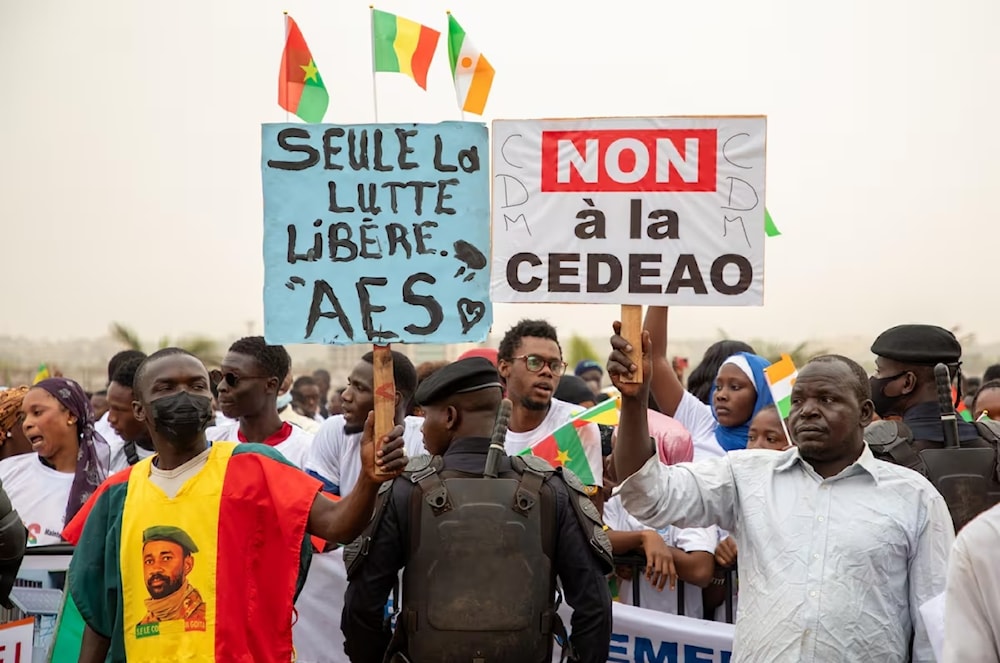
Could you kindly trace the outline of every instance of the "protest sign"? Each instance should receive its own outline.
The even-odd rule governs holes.
[[[613,629],[609,650],[608,663],[730,663],[733,657],[734,626],[730,624],[690,618],[613,602]],[[572,610],[564,604],[558,609],[564,623],[569,623]],[[556,646],[552,661],[559,661],[559,648]]]
[[[761,305],[763,301],[765,217],[764,202],[766,118],[762,117],[622,118],[559,120],[500,120],[493,122],[493,216],[491,294],[493,301],[591,303],[634,305]]]
[[[0,663],[31,663],[33,656],[32,652],[34,639],[34,618],[30,617],[0,625]]]
[[[485,157],[488,144],[486,126],[469,121],[434,124],[310,125],[304,124],[266,124],[262,126],[262,171],[264,202],[265,335],[269,343],[447,343],[480,341],[486,338],[493,314],[488,296],[489,188]]]

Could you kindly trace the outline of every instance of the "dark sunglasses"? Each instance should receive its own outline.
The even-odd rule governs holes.
[[[228,386],[234,388],[243,380],[254,379],[267,379],[267,376],[238,375],[230,371],[224,373],[220,370],[216,369],[209,373],[211,381],[214,385],[218,385],[225,381]]]

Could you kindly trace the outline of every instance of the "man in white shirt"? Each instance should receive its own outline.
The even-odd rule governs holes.
[[[945,601],[945,625],[943,659],[941,663],[964,663],[970,661],[981,663],[1000,663],[1000,565],[997,561],[997,551],[1000,546],[1000,504],[977,516],[959,532],[951,553]]]
[[[374,407],[373,353],[369,352],[353,367],[342,395],[343,413],[328,417],[321,426],[310,448],[304,468],[308,474],[322,482],[324,492],[343,497],[351,493],[360,475],[361,469],[359,447],[365,420]],[[332,663],[343,660],[343,635],[340,629],[341,610],[347,585],[346,571],[340,549],[313,556],[307,581],[296,602],[298,619],[293,628],[293,638],[299,663]],[[403,438],[407,457],[426,455],[421,428],[424,418],[405,415],[417,383],[416,370],[410,359],[401,353],[393,351],[393,371],[396,397],[395,422],[404,426]]]
[[[355,365],[348,379],[348,385],[342,394],[343,413],[329,417],[321,426],[310,448],[304,470],[324,484],[324,492],[341,496],[349,494],[361,470],[358,449],[365,420],[374,407],[373,353],[368,352]],[[424,420],[420,417],[405,416],[417,383],[415,367],[407,355],[392,351],[396,399],[395,422],[404,426],[404,441],[408,457],[426,454],[420,429]]]
[[[109,421],[110,410],[98,418],[93,427],[108,443],[113,455],[116,448],[121,449],[126,442],[115,432]],[[108,385],[112,382],[116,371],[124,362],[134,359],[145,360],[146,354],[137,350],[123,350],[112,356],[107,365]],[[110,469],[115,469],[113,464]]]
[[[933,654],[918,608],[944,589],[948,555],[954,536],[949,513],[942,497],[926,479],[911,470],[875,459],[862,437],[873,413],[868,377],[861,367],[846,357],[828,355],[814,359],[800,370],[793,389],[789,429],[798,445],[786,451],[746,450],[692,464],[662,466],[649,439],[645,412],[651,368],[649,335],[643,332],[643,385],[621,383],[620,376],[636,369],[626,356],[631,344],[616,334],[607,369],[624,397],[614,459],[619,476],[628,477],[617,489],[625,508],[644,524],[656,528],[671,524],[687,527],[718,525],[734,534],[740,553],[741,606],[733,648],[735,661],[784,662],[875,661],[879,663],[932,662]]]
[[[116,370],[107,390],[109,406],[108,421],[115,434],[113,439],[107,440],[110,448],[110,473],[118,472],[155,453],[150,433],[145,423],[135,419],[133,409],[134,394],[133,389],[134,378],[139,367],[146,357],[138,356],[122,362]]]
[[[314,378],[308,375],[304,375],[295,379],[291,389],[293,409],[299,414],[320,424],[324,421],[324,417],[320,416],[319,412],[321,400],[320,387]]]
[[[505,383],[507,394],[513,405],[508,431],[505,440],[505,450],[510,455],[516,455],[549,436],[584,408],[552,397],[561,377],[566,369],[555,328],[543,320],[522,320],[506,332],[498,347],[498,370]],[[603,467],[600,432],[596,424],[588,423],[576,429],[592,478],[581,477],[584,483],[596,493],[603,483]],[[572,456],[561,463],[572,468]]]
[[[213,382],[217,383],[219,406],[225,416],[236,419],[237,423],[227,426],[210,428],[205,432],[209,441],[224,441],[263,443],[273,447],[292,463],[301,468],[312,439],[312,435],[295,426],[280,419],[276,403],[279,386],[290,370],[291,359],[284,347],[279,345],[268,345],[262,336],[244,337],[232,344],[219,369],[212,372]]]

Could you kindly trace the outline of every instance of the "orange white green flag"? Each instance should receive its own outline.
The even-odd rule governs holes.
[[[293,113],[306,122],[321,123],[329,104],[329,96],[314,60],[301,32],[293,19],[286,14],[286,41],[279,74],[278,93],[278,104],[287,111]]]
[[[495,70],[475,45],[451,13],[448,11],[449,23],[448,46],[450,64],[459,105],[463,111],[482,115],[484,110],[494,77]]]
[[[375,72],[393,72],[408,75],[423,89],[427,90],[427,75],[440,36],[439,32],[417,22],[383,11],[372,9],[372,32],[373,66]]]
[[[776,407],[782,420],[786,419],[790,413],[792,388],[797,376],[797,370],[794,363],[789,355],[783,353],[780,360],[764,368],[764,372]]]

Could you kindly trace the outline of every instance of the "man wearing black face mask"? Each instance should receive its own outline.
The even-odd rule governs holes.
[[[883,419],[900,418],[912,434],[913,446],[918,451],[928,448],[942,448],[944,443],[944,430],[942,426],[933,368],[938,363],[946,364],[954,378],[961,363],[961,345],[950,331],[937,326],[910,324],[892,327],[878,336],[870,349],[876,356],[876,373],[871,379],[872,398],[877,414]],[[963,446],[980,438],[975,426],[960,420],[959,425],[959,439]]]
[[[204,660],[288,661],[292,659],[291,626],[293,601],[303,582],[310,556],[309,534],[333,542],[349,542],[362,531],[372,511],[379,484],[398,475],[406,465],[399,426],[383,439],[381,450],[376,455],[372,417],[367,420],[360,449],[362,472],[353,492],[336,503],[321,495],[321,483],[295,468],[269,446],[251,443],[207,442],[204,431],[213,419],[209,376],[202,362],[182,349],[170,348],[153,353],[137,370],[134,385],[136,419],[146,423],[157,455],[143,460],[107,480],[63,531],[64,538],[77,545],[69,574],[69,590],[86,623],[79,661]],[[175,629],[142,622],[148,612],[142,554],[143,532],[165,527],[181,529],[198,542],[201,556],[188,575],[205,603],[205,620],[183,620]]]
[[[870,378],[872,398],[877,414],[885,421],[875,422],[866,429],[865,439],[876,456],[916,470],[929,477],[945,496],[958,528],[980,510],[993,503],[1000,490],[995,477],[995,453],[988,467],[954,465],[957,457],[942,468],[930,467],[920,452],[945,448],[945,436],[933,367],[939,363],[946,364],[952,377],[960,373],[962,347],[954,334],[943,328],[930,325],[908,324],[893,327],[879,335],[870,349],[876,356],[876,374]],[[968,423],[959,419],[957,426],[960,448],[996,449],[999,435],[986,423]],[[935,478],[942,473],[967,476],[979,474],[989,478],[976,488],[969,484],[962,490],[949,490]],[[974,505],[968,501],[968,492],[977,490],[983,492]]]

